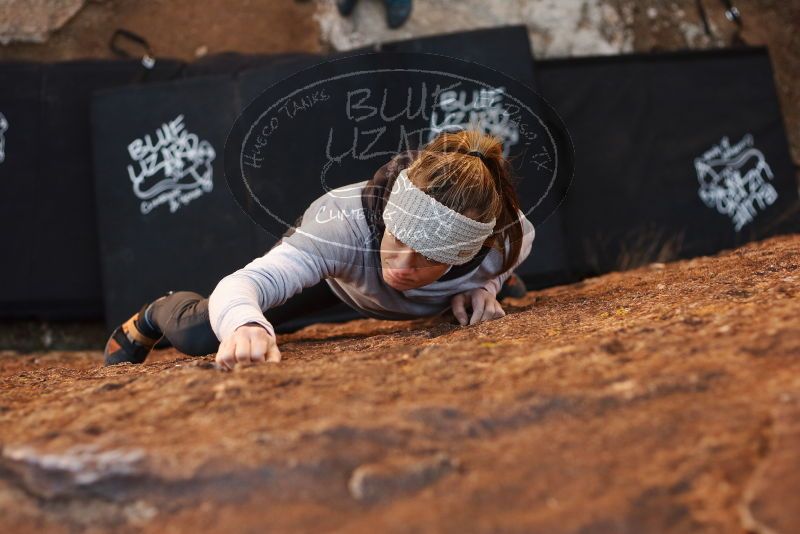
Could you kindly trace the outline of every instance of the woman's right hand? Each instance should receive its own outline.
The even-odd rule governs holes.
[[[275,339],[263,326],[256,323],[248,323],[237,328],[234,333],[220,344],[215,360],[218,365],[224,369],[232,369],[237,364],[245,364],[265,362],[279,362],[282,358]]]

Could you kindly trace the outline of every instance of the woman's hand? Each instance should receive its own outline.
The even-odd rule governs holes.
[[[472,315],[469,320],[470,325],[502,317],[506,315],[496,298],[487,290],[483,288],[478,288],[473,290],[455,295],[451,300],[452,310],[454,315],[461,325],[467,325],[467,313],[465,309],[465,305],[469,305],[473,310]]]
[[[217,364],[224,369],[233,369],[235,364],[245,364],[265,362],[279,362],[282,358],[275,339],[263,326],[256,323],[248,323],[237,328],[234,333],[220,344],[215,360]]]

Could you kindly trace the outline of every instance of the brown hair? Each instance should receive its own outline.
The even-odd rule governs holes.
[[[481,222],[487,222],[496,217],[495,231],[483,244],[501,251],[504,257],[502,268],[496,275],[502,274],[511,268],[518,259],[521,250],[523,229],[519,217],[519,202],[514,184],[510,165],[504,156],[502,142],[498,137],[474,130],[463,130],[455,132],[443,132],[422,148],[420,154],[408,167],[408,177],[418,187],[449,208]],[[482,158],[467,154],[472,151],[481,152]],[[504,247],[507,237],[511,245],[510,250]]]

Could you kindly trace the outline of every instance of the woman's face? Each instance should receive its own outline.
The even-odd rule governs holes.
[[[380,251],[383,281],[388,285],[400,291],[422,287],[435,281],[447,271],[449,265],[429,260],[400,241],[386,229],[381,242]]]

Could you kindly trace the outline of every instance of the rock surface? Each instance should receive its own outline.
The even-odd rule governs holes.
[[[76,14],[83,6],[86,0],[3,0],[0,4],[0,44],[7,44],[14,41],[40,43],[45,41],[51,32],[60,28]]]
[[[776,81],[795,163],[800,161],[800,129],[793,127],[800,117],[800,86],[797,82],[800,71],[800,41],[797,37],[800,20],[800,3],[769,0],[752,0],[734,3],[741,13],[741,29],[726,17],[725,2],[678,0],[667,2],[660,0],[414,0],[411,17],[400,29],[388,29],[385,20],[385,9],[381,0],[360,0],[349,18],[340,17],[333,0],[316,0],[315,20],[319,23],[319,38],[326,47],[336,50],[346,50],[375,43],[471,29],[521,24],[527,27],[534,56],[539,59],[672,50],[722,48],[731,47],[737,38],[750,46],[768,46],[775,71]],[[707,31],[699,9],[700,4],[709,22]]]
[[[446,317],[404,322],[362,320],[336,325],[317,325],[278,338],[285,361],[224,372],[215,369],[212,356],[188,359],[172,350],[155,352],[145,365],[101,368],[99,353],[0,354],[0,514],[6,532],[74,531],[89,526],[99,530],[155,532],[233,531],[464,532],[630,533],[649,532],[799,532],[797,501],[800,478],[800,234],[770,239],[719,255],[616,273],[503,301],[508,315],[498,320],[462,328]]]
[[[629,26],[633,12],[632,5],[617,6],[603,0],[431,0],[414,2],[411,16],[401,28],[389,29],[386,24],[386,12],[382,1],[360,0],[350,17],[344,18],[338,13],[335,0],[317,0],[318,8],[314,18],[319,22],[321,40],[336,50],[348,50],[373,43],[481,28],[520,24],[527,25],[536,57],[610,54],[633,51],[633,35]]]

